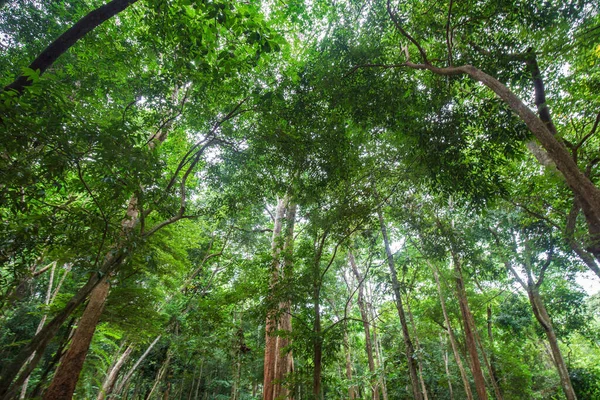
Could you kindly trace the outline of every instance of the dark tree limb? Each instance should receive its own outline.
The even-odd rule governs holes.
[[[41,76],[59,57],[65,53],[75,44],[88,33],[101,24],[125,9],[138,0],[114,0],[92,11],[82,18],[47,47],[42,52],[29,66],[30,70],[38,71]],[[21,75],[14,81],[3,89],[6,90],[14,90],[21,95],[25,88],[33,83],[27,76]]]

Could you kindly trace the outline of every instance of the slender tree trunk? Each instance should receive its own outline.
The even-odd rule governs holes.
[[[397,310],[398,312],[401,324],[406,352],[406,355],[413,395],[415,400],[423,400],[423,395],[420,389],[417,371],[418,369],[414,355],[414,348],[411,340],[407,323],[400,290],[400,284],[398,280],[390,245],[386,227],[384,221],[382,212],[379,208],[377,212],[383,237],[388,264],[392,281],[392,285],[395,297]]]
[[[478,396],[480,400],[486,400],[488,399],[483,372],[481,366],[477,349],[475,327],[468,303],[460,262],[457,256],[452,251],[454,268],[456,288],[456,293],[459,301],[459,305],[464,324],[465,339],[467,350],[469,354],[472,371]]]
[[[473,400],[473,397],[469,381],[461,360],[458,347],[446,308],[445,299],[440,282],[437,267],[428,262],[433,274],[436,284],[442,310],[446,326],[446,327],[454,357],[460,373],[466,395],[468,400]]]
[[[199,390],[201,382],[204,360],[201,362],[200,371],[198,377],[198,381],[195,392],[194,399],[195,400],[199,399],[198,398]]]
[[[444,342],[444,340],[442,335],[440,332],[441,353],[442,351],[443,356],[445,369],[448,383],[449,392],[450,400],[454,399],[452,383],[451,376],[449,368],[449,358],[447,350],[447,346]],[[470,397],[468,398],[472,398],[472,395],[470,393],[470,389],[469,391]],[[464,373],[464,371],[461,372]],[[468,380],[467,383],[468,385]]]
[[[319,292],[317,289],[315,294],[313,293],[314,321],[313,342],[313,360],[314,364],[313,375],[313,395],[315,400],[322,399],[322,389],[321,385],[322,367],[322,342],[323,342],[321,329],[320,308],[320,299]]]
[[[138,359],[125,376],[116,389],[116,393],[121,394],[126,385],[129,381],[134,373],[144,360],[158,341],[159,341],[162,335],[158,335],[155,339],[147,348],[144,352]]]
[[[477,331],[475,331],[476,340],[481,351],[482,357],[486,366],[495,395],[497,400],[503,400],[503,397],[497,382],[493,368],[488,358],[482,341]],[[473,320],[473,326],[475,325]]]
[[[167,356],[161,367],[158,372],[152,387],[145,397],[145,400],[149,400],[154,392],[160,385],[163,379],[166,375],[168,369],[170,365],[170,362],[172,355],[170,348],[167,352]]]
[[[53,287],[54,275],[56,264],[56,262],[53,262],[51,267],[50,274],[48,281],[48,286],[45,300],[44,304],[49,305],[52,299],[52,291]],[[28,375],[23,384],[22,389],[20,395],[20,399],[25,399],[30,375]],[[42,329],[44,325],[47,318],[47,314],[45,314],[40,321],[36,330],[36,335]],[[28,363],[31,362],[35,355],[35,353],[29,357]]]
[[[416,327],[410,306],[408,295],[407,296],[406,302],[407,306],[407,310],[409,318],[410,323],[412,328],[415,344],[418,354],[417,358],[419,377],[420,382],[423,393],[424,400],[428,400],[428,394],[424,380],[423,376],[423,372],[422,363],[420,355],[420,346],[416,329]]]
[[[85,309],[74,335],[70,346],[59,366],[49,387],[44,396],[44,400],[58,400],[63,399],[67,400],[72,398],[84,362],[98,322],[104,307],[105,302],[109,292],[110,285],[107,279],[103,279],[97,287],[92,291],[88,305]]]
[[[388,400],[386,377],[386,371],[381,342],[377,332],[377,325],[373,323],[371,332],[372,332],[375,355],[376,366],[380,371],[380,381],[381,393],[383,397],[383,400]],[[375,321],[377,318],[377,314],[373,302],[374,296],[367,286],[365,295],[367,300],[366,303],[370,321]]]
[[[387,386],[386,379],[386,370],[382,352],[380,340],[377,333],[377,329],[374,325],[373,330],[373,342],[375,345],[375,351],[377,363],[381,367],[380,383],[383,400],[388,400]],[[375,320],[375,311],[371,307],[371,320]]]
[[[103,400],[109,395],[110,395],[115,384],[119,373],[124,364],[129,357],[133,349],[133,345],[129,345],[125,350],[118,358],[114,365],[110,369],[104,381],[101,389],[97,396],[97,400]]]
[[[350,383],[352,379],[352,368],[351,351],[348,334],[347,328],[345,325],[343,340],[343,344],[345,359],[345,370],[346,378]],[[353,385],[350,385],[348,389],[348,400],[355,400],[355,390]]]
[[[372,400],[379,400],[378,382],[373,354],[372,341],[370,330],[370,323],[367,309],[364,298],[363,282],[363,278],[358,270],[355,259],[351,251],[347,252],[350,265],[358,283],[358,303],[365,335],[365,347],[367,355],[368,365],[371,376],[370,380],[371,384]]]
[[[556,368],[557,368],[561,383],[561,386],[565,395],[568,400],[576,400],[577,398],[572,386],[568,370],[561,351],[559,347],[558,340],[554,331],[551,319],[542,300],[537,288],[530,286],[527,291],[534,314],[537,320],[545,332],[549,343]]]
[[[28,67],[33,70],[39,70],[40,75],[44,73],[61,55],[65,53],[76,43],[88,33],[101,24],[125,9],[138,0],[114,0],[89,13],[48,46]],[[21,75],[4,89],[6,90],[14,90],[21,94],[25,87],[31,85],[31,81],[26,77]]]

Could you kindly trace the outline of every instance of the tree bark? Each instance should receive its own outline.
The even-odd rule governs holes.
[[[577,398],[572,386],[568,370],[561,351],[559,347],[558,340],[554,331],[552,322],[537,288],[530,284],[527,291],[534,314],[537,320],[543,329],[547,337],[552,353],[553,359],[559,375],[563,392],[568,400],[576,400]]]
[[[44,400],[59,400],[63,399],[67,400],[72,398],[84,362],[98,322],[104,307],[105,302],[109,292],[110,285],[107,279],[103,279],[92,292],[88,303],[81,318],[72,340],[71,345],[60,364],[49,387],[44,396]]]
[[[416,349],[420,354],[420,346],[416,329],[416,324],[414,323],[414,319],[411,311],[409,299],[407,294],[406,305],[407,303],[407,310],[409,318],[410,323],[413,331],[413,335]],[[423,376],[423,372],[422,363],[420,355],[418,355],[417,358],[419,377],[420,382],[423,393],[424,400],[428,400],[428,394]]]
[[[12,363],[3,370],[0,379],[0,399],[5,400],[9,400],[14,394],[15,389],[21,386],[27,377],[33,370],[51,339],[55,336],[62,325],[72,313],[76,309],[85,301],[88,296],[101,281],[103,276],[116,268],[123,260],[125,255],[124,246],[108,253],[102,265],[97,273],[93,273],[84,286],[78,290],[76,294],[72,297],[58,314],[35,335],[32,339],[21,351],[15,358]],[[34,352],[36,355],[33,360],[27,364],[27,361]],[[16,381],[15,380],[22,368],[22,371]]]
[[[478,354],[477,348],[475,327],[473,318],[469,307],[459,258],[452,248],[452,254],[455,276],[456,292],[459,302],[460,309],[464,324],[465,340],[470,359],[470,363],[475,383],[477,393],[480,400],[487,400],[488,397],[485,385],[485,381]]]
[[[358,283],[358,297],[357,301],[359,306],[365,337],[365,348],[367,355],[368,365],[371,376],[370,383],[371,381],[371,392],[373,400],[379,400],[378,382],[373,354],[372,337],[371,339],[369,314],[366,307],[363,286],[363,278],[358,270],[355,259],[351,251],[349,251],[348,254],[349,263]]]
[[[598,254],[596,258],[600,257],[600,246],[596,239],[600,230],[600,189],[580,170],[578,165],[572,158],[565,144],[553,135],[547,124],[538,117],[524,102],[502,83],[490,75],[471,65],[465,65],[458,67],[439,68],[429,64],[416,64],[409,61],[397,65],[421,70],[428,70],[439,75],[446,76],[467,75],[491,89],[498,97],[506,103],[511,110],[517,114],[540,143],[563,176],[567,184],[579,202],[589,227],[592,239],[596,241],[590,247],[592,253],[597,250]]]
[[[125,350],[118,358],[114,365],[110,368],[101,388],[100,392],[98,393],[97,400],[104,400],[107,396],[111,394],[119,373],[124,364],[129,357],[133,349],[133,345],[129,345]]]
[[[34,71],[38,70],[41,76],[61,55],[65,53],[76,43],[88,33],[101,24],[125,9],[138,0],[113,0],[89,13],[49,45],[28,67]],[[27,77],[21,75],[14,81],[3,89],[6,90],[15,90],[18,94],[22,93],[24,89],[32,83]]]
[[[277,329],[277,310],[272,307],[267,313],[265,332],[264,380],[263,385],[263,400],[273,400],[275,391],[274,384],[278,356],[277,337],[275,333]],[[272,301],[272,293],[279,279],[281,245],[282,239],[281,235],[285,213],[285,198],[279,198],[275,215],[271,248],[272,266],[271,264],[270,301]]]
[[[172,353],[170,349],[167,352],[167,356],[161,367],[158,372],[153,385],[152,387],[145,397],[145,400],[149,400],[156,389],[158,388],[162,381],[170,365],[170,361],[172,356]]]
[[[440,332],[440,337],[441,349],[443,357],[444,363],[447,379],[449,391],[449,394],[450,400],[453,400],[454,398],[452,383],[451,376],[449,368],[449,357],[447,351],[446,345],[445,344],[441,333]],[[471,396],[468,398],[472,398],[472,394]],[[469,392],[470,394],[470,389]]]
[[[116,393],[121,394],[125,386],[131,378],[133,374],[141,364],[150,352],[155,345],[160,339],[162,335],[158,335],[155,339],[147,348],[144,352],[138,359],[125,376],[116,389]]]
[[[274,399],[278,398],[293,399],[287,387],[283,383],[288,374],[293,372],[293,356],[292,352],[289,348],[291,341],[288,336],[292,333],[291,300],[287,298],[279,304],[278,330],[284,334],[277,337],[277,359],[275,373]],[[285,209],[286,221],[284,245],[283,246],[283,267],[278,279],[290,279],[293,272],[293,256],[294,230],[296,214],[296,205],[288,194],[285,199],[286,205]]]
[[[473,396],[468,378],[462,362],[460,356],[457,344],[447,311],[443,292],[441,286],[437,269],[433,264],[429,264],[433,273],[434,278],[436,282],[437,289],[444,318],[448,335],[456,364],[458,366],[466,396],[468,400],[473,400]]]
[[[54,275],[56,266],[56,261],[51,263],[51,270],[50,275],[48,281],[48,286],[46,296],[44,303],[45,305],[49,305],[52,299],[52,292],[54,279]],[[30,375],[28,375],[23,384],[20,395],[19,399],[25,399]],[[36,330],[36,335],[42,329],[44,325],[47,318],[47,314],[45,314],[40,321]],[[31,362],[35,355],[35,353],[29,358],[28,362]]]
[[[350,383],[352,379],[352,368],[351,351],[348,334],[347,328],[345,325],[343,340],[343,344],[345,359],[345,370],[346,378]],[[353,385],[350,385],[348,389],[348,400],[355,400],[355,389]]]
[[[416,360],[414,354],[414,348],[411,340],[407,323],[401,295],[400,286],[397,276],[386,227],[383,217],[382,211],[378,208],[377,212],[384,243],[386,254],[392,282],[392,285],[395,297],[396,305],[401,324],[406,352],[407,361],[413,395],[415,400],[423,400],[423,395],[419,386]]]

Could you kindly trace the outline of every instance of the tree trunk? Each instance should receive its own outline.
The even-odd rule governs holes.
[[[154,392],[159,386],[166,375],[166,373],[170,365],[170,362],[172,355],[170,348],[167,352],[167,356],[161,367],[158,372],[152,387],[145,397],[145,400],[149,400]]]
[[[556,335],[553,328],[552,322],[539,293],[537,288],[529,285],[527,292],[535,317],[545,332],[549,343],[556,368],[557,368],[561,383],[562,388],[567,400],[576,400],[577,398],[572,386],[568,370],[561,352]]]
[[[316,400],[322,399],[321,377],[322,375],[322,342],[323,342],[321,329],[320,310],[320,301],[319,290],[313,294],[314,319],[313,344],[313,361],[314,365],[313,374],[313,398]]]
[[[133,349],[133,345],[129,345],[125,350],[118,358],[114,365],[110,369],[104,381],[101,389],[97,396],[97,400],[103,400],[109,395],[110,395],[115,384],[119,373],[124,364],[129,357]]]
[[[345,368],[346,378],[350,383],[352,379],[352,368],[351,351],[348,334],[347,328],[345,325],[343,340],[343,344],[345,359]],[[348,400],[355,400],[355,393],[354,386],[350,385],[348,389]]]
[[[363,278],[358,270],[355,259],[351,251],[349,251],[348,254],[349,261],[353,272],[358,282],[358,303],[365,335],[365,346],[370,374],[371,374],[371,392],[373,400],[379,400],[378,382],[373,354],[372,340],[370,330],[369,314],[365,305],[363,285]]]
[[[88,303],[81,318],[72,340],[71,345],[60,364],[49,387],[44,396],[44,400],[58,400],[63,399],[67,400],[72,398],[84,362],[98,322],[104,307],[105,302],[109,292],[110,285],[107,279],[103,279],[92,292]]]
[[[89,13],[48,46],[28,67],[34,71],[39,70],[39,74],[42,75],[60,56],[66,52],[78,41],[95,28],[104,22],[125,9],[138,0],[114,0]],[[21,94],[25,87],[31,85],[31,81],[26,77],[21,75],[4,89],[6,90],[14,90]]]
[[[452,383],[451,376],[449,368],[449,357],[448,355],[446,346],[443,339],[442,334],[440,334],[441,351],[443,356],[444,364],[448,383],[449,393],[450,400],[454,399]],[[472,398],[472,395],[469,389],[469,393],[470,397],[468,398]],[[460,372],[464,374],[464,370]]]
[[[264,367],[263,400],[273,400],[275,390],[274,383],[278,357],[277,337],[275,333],[277,329],[277,310],[272,308],[267,313],[266,325]],[[272,301],[272,293],[279,279],[281,245],[282,239],[281,235],[285,211],[285,199],[280,198],[276,209],[271,247],[271,254],[272,260],[270,290],[269,300]]]
[[[50,275],[48,281],[48,286],[45,300],[44,304],[49,305],[52,300],[52,293],[56,263],[56,261],[52,263],[51,268]],[[20,395],[19,399],[25,399],[30,375],[28,375],[23,384]],[[36,335],[42,329],[44,325],[47,318],[47,314],[45,314],[40,321],[36,330]],[[29,357],[28,364],[35,357],[35,353]]]
[[[278,329],[284,336],[277,336],[277,355],[278,359],[276,363],[275,376],[274,398],[278,398],[293,399],[288,389],[283,383],[288,374],[293,372],[293,354],[289,348],[291,342],[288,336],[292,331],[291,302],[289,298],[284,301],[280,302],[279,308]],[[290,279],[293,272],[293,255],[294,231],[296,212],[296,204],[292,202],[290,195],[286,195],[286,209],[285,207],[286,221],[285,238],[283,248],[283,267],[278,279]]]
[[[161,337],[163,335],[158,335],[155,339],[147,348],[143,354],[141,355],[133,366],[128,372],[118,386],[115,393],[121,394],[126,385],[131,378],[133,374],[144,360]]]
[[[417,371],[418,369],[414,355],[414,348],[410,337],[401,295],[399,282],[394,264],[393,255],[391,251],[386,228],[381,209],[377,211],[384,242],[388,265],[389,267],[396,304],[397,309],[401,324],[406,352],[407,361],[413,395],[415,400],[423,400],[423,395],[420,389]]]
[[[3,369],[0,379],[0,399],[5,400],[11,399],[17,387],[20,387],[36,365],[51,339],[56,335],[63,323],[67,320],[71,313],[81,305],[102,279],[101,277],[113,270],[123,261],[125,255],[124,246],[108,253],[102,265],[97,273],[93,273],[85,285],[78,290],[76,294],[72,297],[58,314],[35,335],[27,345],[23,348],[10,365]],[[27,361],[34,352],[36,355],[33,360],[27,364]],[[22,371],[17,380],[15,380],[22,368]]]
[[[424,380],[423,376],[423,372],[422,363],[420,355],[420,346],[416,329],[416,324],[414,323],[414,319],[411,311],[409,299],[407,294],[406,305],[407,303],[407,310],[409,318],[410,323],[412,328],[415,344],[418,354],[417,358],[419,377],[420,382],[423,393],[424,400],[428,400],[428,394]]]
[[[488,397],[485,385],[485,381],[478,355],[477,346],[475,335],[476,335],[474,322],[468,303],[464,283],[460,261],[453,250],[452,251],[456,288],[456,292],[459,302],[460,309],[464,324],[465,341],[470,360],[470,364],[472,371],[478,396],[480,400],[487,400]]]
[[[473,397],[470,385],[466,372],[462,363],[454,334],[446,308],[445,299],[442,290],[437,269],[433,264],[429,264],[432,270],[434,278],[436,282],[437,289],[444,318],[446,325],[446,327],[454,357],[460,373],[466,396],[468,400],[473,400]]]

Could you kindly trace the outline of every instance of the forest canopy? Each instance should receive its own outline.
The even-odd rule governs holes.
[[[68,1],[0,0],[0,399],[229,399],[234,400],[427,399],[600,399],[600,3],[584,0],[442,2],[431,0],[84,0]]]

